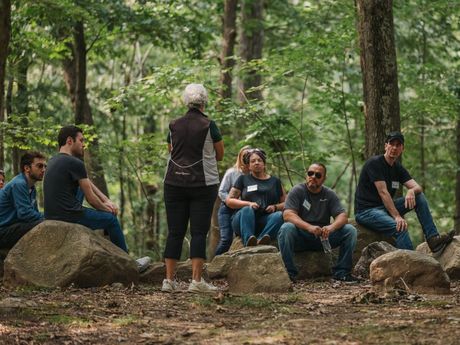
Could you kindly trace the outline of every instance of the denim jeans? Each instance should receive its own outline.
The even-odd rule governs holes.
[[[374,231],[382,233],[395,238],[397,248],[413,250],[413,245],[407,229],[404,231],[396,232],[396,222],[393,217],[389,214],[384,206],[379,206],[381,207],[372,208],[361,211],[356,214],[355,218],[358,223]],[[423,193],[416,194],[416,202],[415,211],[422,228],[425,238],[428,239],[439,234],[432,217],[428,203]],[[404,196],[394,200],[395,207],[402,216],[412,210],[404,206],[405,200]]]
[[[108,212],[97,210],[92,209],[84,207],[83,210],[83,215],[76,223],[83,225],[89,228],[94,230],[99,229],[103,229],[105,233],[109,235],[111,242],[126,252],[128,251],[124,235],[119,222],[116,216]]]
[[[272,240],[277,238],[278,232],[283,223],[282,212],[280,211],[268,214],[257,212],[249,206],[246,206],[239,210],[234,216],[232,220],[232,227],[237,235],[241,236],[244,245],[246,246],[249,238],[255,235],[259,240],[266,235],[270,236]]]
[[[219,255],[224,253],[228,251],[232,243],[233,237],[233,232],[231,224],[231,218],[234,213],[234,210],[228,207],[223,203],[222,203],[218,211],[218,220],[220,235],[220,240],[216,249],[215,255]]]
[[[320,238],[304,230],[299,229],[292,223],[287,222],[282,225],[278,235],[278,242],[281,255],[287,271],[290,277],[293,278],[298,275],[298,270],[294,262],[294,253],[305,251],[323,251]],[[350,224],[345,224],[342,228],[332,232],[329,236],[329,240],[332,248],[340,247],[338,260],[336,264],[332,269],[334,278],[340,278],[350,274],[352,267],[352,257],[357,241],[357,229]]]

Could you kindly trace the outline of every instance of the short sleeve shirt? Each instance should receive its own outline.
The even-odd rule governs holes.
[[[383,206],[383,203],[375,185],[375,182],[380,181],[384,181],[388,191],[392,198],[401,185],[412,179],[408,171],[403,167],[401,163],[395,162],[392,167],[387,163],[383,155],[379,155],[370,158],[364,165],[360,175],[355,195],[355,214],[366,209]]]
[[[78,221],[83,214],[82,202],[77,199],[77,192],[79,188],[79,180],[87,178],[87,174],[85,166],[82,160],[66,154],[60,153],[49,160],[47,169],[44,178],[43,186],[44,190],[44,204],[45,218],[49,219],[73,222]]]
[[[331,217],[334,218],[345,211],[336,193],[329,188],[323,186],[319,193],[311,193],[304,183],[294,186],[288,194],[285,204],[285,210],[290,209],[296,211],[300,218],[304,221],[316,226],[326,226],[330,224]]]
[[[276,177],[272,176],[268,179],[264,180],[258,179],[249,174],[247,175],[241,175],[234,183],[233,187],[241,191],[241,199],[247,201],[255,202],[259,205],[261,210],[263,210],[270,205],[278,204],[282,195],[283,195],[281,181]]]

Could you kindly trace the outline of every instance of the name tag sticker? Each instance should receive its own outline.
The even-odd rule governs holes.
[[[258,185],[250,185],[252,186],[248,186],[247,189],[248,192],[253,192],[258,190]]]
[[[394,189],[398,189],[399,187],[399,182],[397,181],[392,181],[392,188]]]
[[[303,205],[304,208],[308,210],[306,211],[309,211],[311,207],[311,204],[305,199],[302,205]]]

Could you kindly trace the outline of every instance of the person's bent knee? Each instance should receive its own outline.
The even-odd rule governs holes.
[[[255,213],[254,209],[250,206],[246,206],[242,208],[241,207],[240,211],[242,215],[253,214]]]
[[[353,225],[349,224],[345,224],[341,230],[342,231],[349,236],[355,239],[357,238],[357,230]]]
[[[295,235],[297,231],[297,229],[295,225],[289,222],[285,222],[280,228],[278,235],[278,237],[279,239],[284,238],[282,239],[291,237]]]

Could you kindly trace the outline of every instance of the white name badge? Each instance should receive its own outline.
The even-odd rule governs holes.
[[[247,189],[248,192],[253,192],[258,190],[258,185],[250,185],[252,186],[248,186]]]
[[[308,210],[306,211],[309,211],[311,207],[311,204],[305,199],[302,205],[303,205],[304,208]]]
[[[397,181],[392,181],[392,188],[394,189],[398,189],[399,187],[399,182]]]

